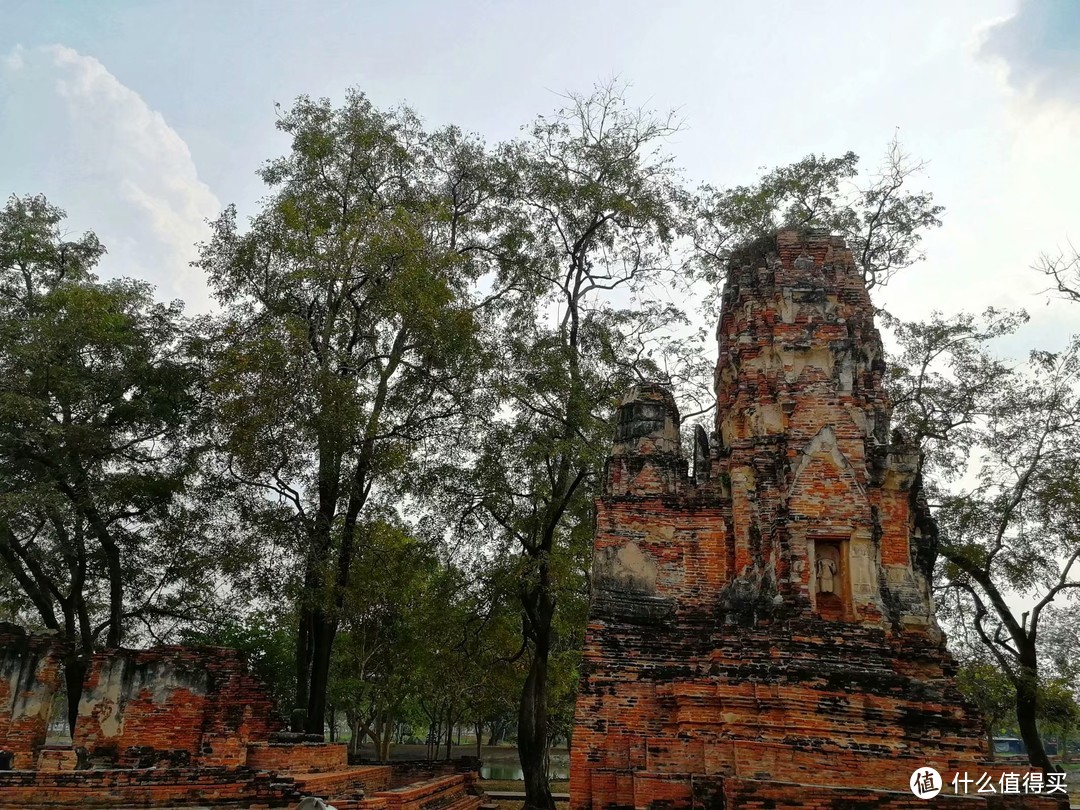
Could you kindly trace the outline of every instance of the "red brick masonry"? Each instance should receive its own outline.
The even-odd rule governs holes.
[[[148,766],[162,762],[238,768],[246,764],[248,741],[264,741],[283,725],[265,688],[247,670],[246,662],[238,652],[223,648],[170,646],[141,650],[118,650],[95,654],[90,662],[73,738],[74,745],[86,748],[91,758],[123,766]]]
[[[34,636],[11,624],[0,623],[0,750],[12,755],[11,768],[35,768],[37,752],[44,745],[52,702],[62,680],[62,664],[67,645],[55,635]]]
[[[718,407],[714,432],[696,431],[690,466],[681,449],[679,417],[672,395],[659,385],[638,385],[619,407],[615,439],[597,509],[591,604],[571,755],[571,810],[704,807],[833,808],[986,807],[984,798],[939,797],[937,806],[914,797],[907,784],[919,766],[981,773],[986,743],[981,722],[954,685],[955,666],[936,623],[928,585],[936,553],[936,529],[920,492],[919,449],[890,431],[890,406],[882,384],[883,352],[865,285],[843,241],[820,233],[783,232],[731,271],[723,296],[716,377]],[[991,806],[1056,807],[1055,800],[1033,796]]]
[[[0,808],[37,808],[226,806],[292,808],[302,796],[317,796],[331,801],[338,810],[436,810],[474,810],[480,803],[474,773],[423,778],[411,766],[396,775],[390,765],[349,766],[345,744],[286,741],[273,735],[282,724],[264,687],[250,675],[242,655],[230,649],[199,647],[160,647],[147,650],[115,650],[93,656],[87,673],[71,746],[44,745],[52,701],[61,682],[66,645],[56,636],[34,636],[10,625],[0,625],[0,749],[14,754],[13,770],[0,771]]]

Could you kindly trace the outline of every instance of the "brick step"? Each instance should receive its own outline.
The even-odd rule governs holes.
[[[385,810],[385,803],[378,799],[351,797],[353,798],[349,798],[336,797],[328,802],[337,810]]]
[[[465,794],[460,796],[450,803],[442,806],[442,810],[477,810],[483,802],[483,798],[479,796]]]
[[[376,796],[387,800],[387,810],[432,810],[448,804],[465,794],[466,779],[463,773],[437,777],[390,790],[379,791]]]
[[[365,795],[374,793],[388,786],[391,778],[391,770],[389,766],[357,766],[338,771],[291,775],[297,787],[306,795],[311,795],[326,799],[336,796],[351,798],[350,794],[359,790]]]
[[[507,800],[518,799],[524,800],[526,796],[525,791],[489,791],[484,794],[488,799],[499,800],[503,799]],[[551,796],[556,802],[569,800],[569,793],[552,792]]]
[[[593,768],[589,774],[590,792],[593,797],[606,795],[609,802],[613,797],[617,804],[629,806],[647,806],[655,799],[669,799],[682,790],[695,784],[733,782],[757,782],[758,778],[750,775],[754,768],[767,764],[761,752],[755,752],[732,763],[737,773],[728,774],[676,771],[638,770],[618,768]],[[906,776],[921,765],[923,760],[903,758],[885,762],[886,767],[876,772],[865,763],[852,763],[845,778],[850,784],[837,786],[828,775],[835,774],[836,768],[815,767],[815,763],[808,760],[802,762],[801,778],[783,781],[811,790],[840,789],[873,793],[896,793],[907,798]],[[964,771],[989,774],[995,785],[1002,774],[1016,769],[1001,763],[951,761],[947,763],[936,763],[943,773]],[[761,784],[779,785],[782,781],[767,780]],[[738,808],[759,806],[738,804]],[[1033,801],[1029,795],[1024,801]],[[1032,808],[1044,806],[1031,804]],[[1017,805],[1027,808],[1029,804]]]

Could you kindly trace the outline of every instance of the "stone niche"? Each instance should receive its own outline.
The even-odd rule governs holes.
[[[849,544],[846,538],[826,538],[812,539],[810,547],[811,592],[816,613],[823,618],[838,619],[847,619],[852,617],[851,585],[849,555]]]
[[[620,402],[596,513],[592,598],[584,648],[571,755],[570,810],[678,810],[694,807],[912,807],[907,781],[914,769],[932,763],[940,772],[985,769],[985,729],[952,680],[955,667],[934,620],[929,588],[935,527],[918,489],[918,448],[891,442],[882,348],[864,281],[843,241],[823,233],[788,231],[764,242],[750,265],[730,267],[718,324],[717,411],[712,432],[695,429],[692,475],[681,449],[679,413],[671,393],[658,384],[639,384]],[[1026,796],[1024,807],[1055,807],[1055,801]],[[978,807],[982,800],[956,798],[965,807]]]

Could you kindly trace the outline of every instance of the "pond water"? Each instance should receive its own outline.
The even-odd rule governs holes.
[[[485,779],[504,780],[522,780],[523,776],[516,750],[510,749],[496,753],[489,750],[484,751],[483,764],[481,770],[481,777]],[[569,778],[569,754],[565,751],[553,751],[550,755],[550,770],[549,777],[554,780],[564,780]]]

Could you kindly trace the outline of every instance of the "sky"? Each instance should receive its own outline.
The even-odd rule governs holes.
[[[195,313],[211,306],[200,272],[189,266],[212,218],[231,202],[243,217],[254,215],[265,189],[255,173],[262,163],[287,151],[288,143],[274,128],[276,102],[287,108],[300,93],[342,102],[346,88],[360,88],[377,106],[410,105],[433,126],[455,123],[494,142],[512,137],[538,114],[554,111],[564,91],[584,91],[614,75],[630,83],[630,101],[660,109],[677,108],[686,125],[668,145],[689,182],[724,186],[752,182],[762,168],[783,165],[811,153],[857,152],[871,171],[895,132],[910,154],[928,163],[920,184],[946,207],[943,226],[925,238],[926,261],[901,273],[875,301],[906,320],[991,306],[1028,308],[1033,321],[1004,348],[1019,358],[1031,347],[1058,348],[1080,327],[1080,306],[1050,300],[1045,279],[1030,268],[1040,255],[1080,242],[1080,0],[910,0],[904,3],[691,0],[590,2],[290,0],[49,2],[45,0],[0,0],[0,192],[41,193],[68,211],[70,231],[94,230],[109,249],[100,274],[148,278],[164,299],[182,298]]]

